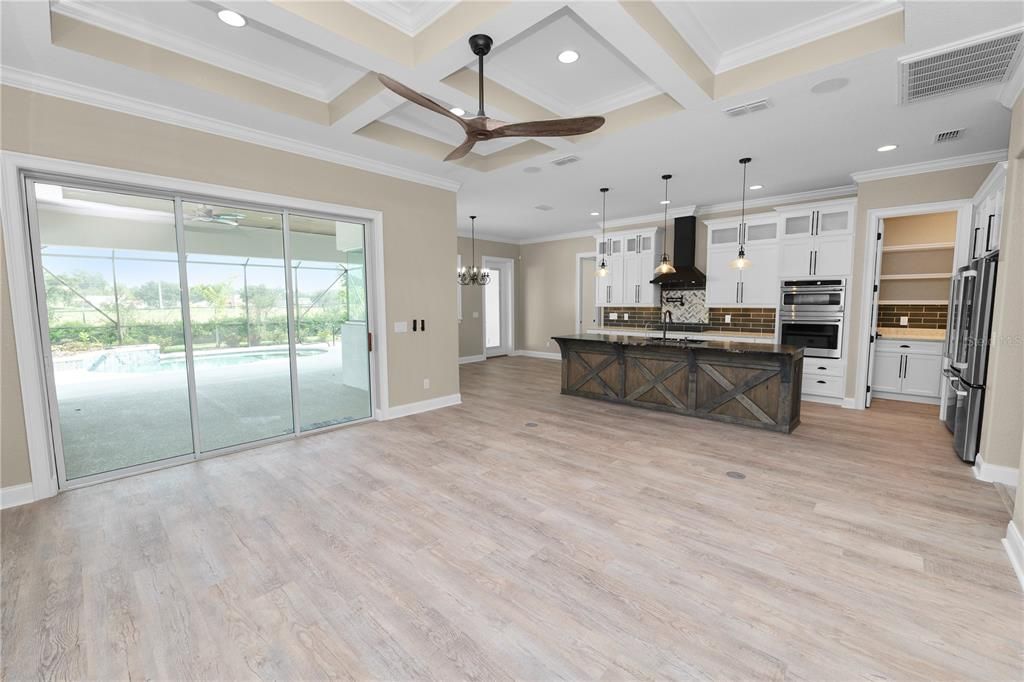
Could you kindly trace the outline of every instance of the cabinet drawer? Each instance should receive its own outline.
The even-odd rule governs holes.
[[[831,358],[814,358],[804,356],[803,369],[804,375],[843,377],[845,372],[844,360]]]
[[[802,382],[802,393],[810,395],[817,395],[835,397],[840,398],[844,396],[844,379],[841,377],[834,377],[822,375],[813,375],[807,374],[806,369]]]
[[[941,355],[944,343],[941,341],[930,341],[891,339],[880,339],[876,341],[877,350],[901,353],[906,354],[918,354]]]

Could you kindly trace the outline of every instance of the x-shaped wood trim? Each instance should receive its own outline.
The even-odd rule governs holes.
[[[776,422],[751,400],[744,393],[780,373],[777,369],[768,369],[760,371],[737,385],[733,384],[711,365],[706,363],[698,363],[699,367],[718,384],[727,390],[726,392],[704,406],[700,407],[698,411],[703,412],[710,412],[733,399],[741,404],[760,421],[767,424],[776,424]]]
[[[568,391],[577,391],[590,380],[593,379],[598,382],[605,394],[615,398],[619,395],[599,375],[599,373],[617,361],[617,356],[613,355],[609,355],[602,361],[595,366],[591,366],[580,354],[579,352],[574,350],[569,353],[586,369],[585,375],[569,387]]]
[[[686,405],[661,382],[682,369],[687,369],[689,364],[687,359],[675,363],[660,372],[656,375],[637,358],[629,358],[633,364],[648,381],[625,397],[629,400],[634,400],[648,391],[652,388],[656,388],[674,407],[686,409]]]

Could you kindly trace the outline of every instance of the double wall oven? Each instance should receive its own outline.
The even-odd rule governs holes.
[[[820,280],[786,280],[782,282],[779,313],[780,343],[804,348],[804,355],[811,357],[842,358],[843,331],[846,302],[846,282],[841,279],[824,279]]]

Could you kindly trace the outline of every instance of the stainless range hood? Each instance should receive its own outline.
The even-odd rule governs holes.
[[[665,288],[677,288],[702,289],[706,287],[706,275],[695,267],[696,225],[696,216],[691,216],[675,217],[672,262],[676,272],[660,275],[650,281]]]

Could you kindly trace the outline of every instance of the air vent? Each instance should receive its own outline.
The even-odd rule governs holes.
[[[551,163],[556,166],[564,166],[572,164],[580,161],[580,157],[573,155],[563,157],[553,161]]]
[[[771,106],[769,100],[765,99],[759,100],[732,107],[725,109],[724,113],[731,117],[735,117],[764,110]]]
[[[1013,32],[1006,32],[969,43],[947,46],[900,60],[901,82],[900,103],[904,105],[976,87],[1003,82],[1008,79],[1021,59],[1024,33],[1017,27]]]
[[[962,135],[964,131],[963,129],[957,129],[953,130],[950,130],[938,133],[935,137],[934,142],[938,144],[958,140]]]
[[[554,209],[554,207],[549,205],[543,204],[541,204],[534,207],[534,208],[541,211],[550,211]]]

